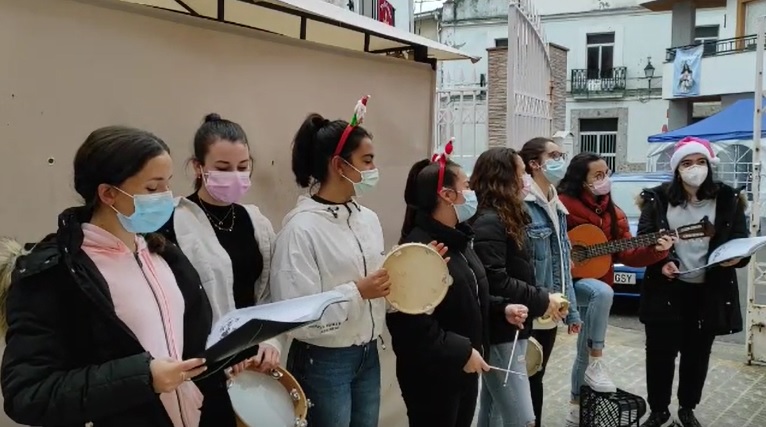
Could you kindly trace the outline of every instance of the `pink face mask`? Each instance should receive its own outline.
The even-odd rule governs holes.
[[[230,171],[209,171],[202,174],[205,187],[209,194],[214,198],[224,203],[237,203],[249,189],[251,185],[251,181],[249,176],[250,172]]]
[[[589,186],[594,195],[599,196],[608,195],[611,191],[611,179],[607,176],[603,179],[595,182]]]
[[[523,177],[523,186],[521,190],[521,195],[522,199],[526,198],[527,196],[531,191],[532,183],[532,179],[530,175],[528,174],[524,174]]]

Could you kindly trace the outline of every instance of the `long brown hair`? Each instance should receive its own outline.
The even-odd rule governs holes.
[[[525,240],[525,228],[530,222],[530,218],[520,197],[521,189],[518,184],[517,171],[518,167],[517,160],[519,154],[512,148],[496,147],[491,148],[480,155],[474,167],[470,180],[471,189],[475,191],[479,204],[479,208],[492,209],[496,211],[506,230],[507,235],[513,239],[519,249]]]

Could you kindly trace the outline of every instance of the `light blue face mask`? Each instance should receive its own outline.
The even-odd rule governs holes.
[[[477,197],[474,191],[470,190],[463,190],[462,192],[465,202],[461,204],[454,204],[453,207],[456,213],[458,222],[461,223],[466,221],[473,217],[477,213],[478,203]]]
[[[161,193],[147,194],[131,195],[116,187],[119,191],[133,199],[134,207],[134,213],[128,217],[118,211],[112,205],[112,208],[117,214],[118,219],[126,231],[133,233],[151,233],[160,229],[172,216],[174,209],[174,201],[172,191],[166,191]]]
[[[542,169],[544,175],[547,180],[554,185],[559,183],[563,178],[566,172],[566,161],[562,158],[557,159],[559,160],[549,159],[543,164]]]
[[[359,197],[375,188],[379,180],[379,171],[377,168],[369,170],[361,171],[356,168],[348,162],[344,160],[346,164],[356,171],[360,173],[361,178],[361,182],[355,182],[344,175],[342,175],[345,179],[352,183],[354,190],[355,196]]]

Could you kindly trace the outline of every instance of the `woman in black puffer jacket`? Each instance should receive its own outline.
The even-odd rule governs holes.
[[[557,304],[546,291],[535,286],[535,274],[526,246],[525,229],[530,220],[523,201],[531,178],[525,175],[523,160],[513,149],[497,147],[484,152],[478,159],[471,177],[471,188],[476,192],[479,204],[479,214],[472,220],[475,233],[475,250],[486,270],[490,294],[529,307],[529,317],[521,330],[506,322],[496,321],[490,323],[490,347],[487,361],[490,365],[506,367],[513,350],[515,335],[519,333],[511,369],[517,372],[526,372],[525,356],[532,329],[532,320],[543,315],[549,310],[556,311]],[[507,386],[503,386],[506,374],[498,370],[484,373],[478,427],[517,426],[534,426],[535,416],[528,377],[524,375],[510,374]]]

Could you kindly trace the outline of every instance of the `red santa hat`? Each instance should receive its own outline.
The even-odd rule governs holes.
[[[719,158],[715,154],[711,146],[709,141],[700,138],[692,137],[685,137],[676,144],[674,152],[670,160],[671,169],[675,171],[683,159],[687,156],[693,154],[700,154],[704,156],[711,165],[715,165],[719,162]]]

